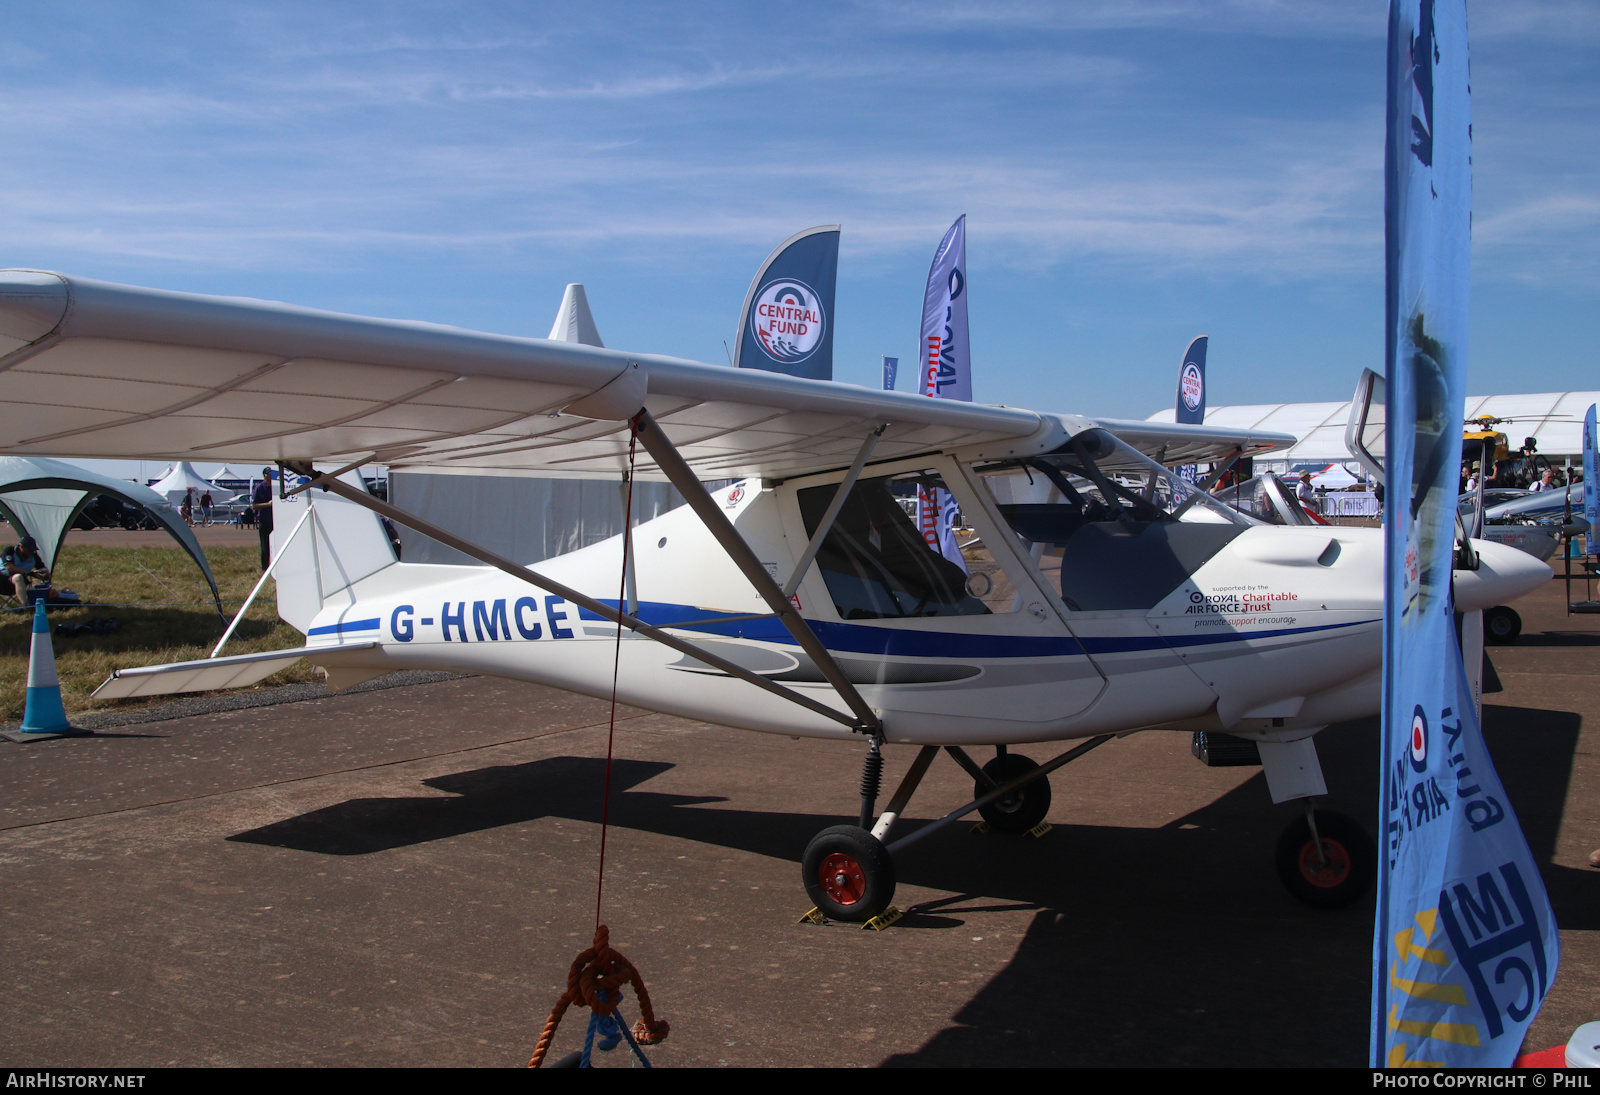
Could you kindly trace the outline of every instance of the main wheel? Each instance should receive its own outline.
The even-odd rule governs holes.
[[[865,830],[853,825],[839,825],[823,830],[808,845],[802,861],[802,878],[807,893],[818,909],[828,918],[849,922],[864,922],[884,911],[890,904],[897,885],[892,860],[882,843]]]
[[[1321,908],[1335,908],[1347,905],[1361,898],[1371,885],[1375,874],[1376,851],[1371,839],[1359,823],[1343,814],[1317,810],[1315,817],[1322,848],[1320,858],[1306,818],[1300,816],[1285,829],[1278,842],[1275,860],[1279,877],[1290,893],[1306,904]]]
[[[1047,815],[1051,802],[1051,792],[1047,777],[1040,777],[1005,796],[979,808],[979,813],[992,830],[1009,833],[1024,833],[1036,827]],[[1004,784],[1037,768],[1038,764],[1019,754],[1008,753],[997,757],[983,767],[983,772],[996,784]],[[982,797],[991,789],[975,781],[975,797]]]
[[[1507,606],[1496,606],[1485,610],[1483,619],[1485,638],[1490,644],[1501,645],[1512,643],[1520,634],[1523,625],[1520,616],[1514,609]]]

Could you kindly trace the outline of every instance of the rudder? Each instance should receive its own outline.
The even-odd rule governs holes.
[[[315,488],[285,498],[274,496],[271,544],[279,616],[303,634],[328,601],[354,599],[347,590],[356,583],[398,561],[389,536],[377,514],[329,492]],[[340,481],[367,490],[357,470],[339,476]],[[309,507],[313,515],[296,532]]]

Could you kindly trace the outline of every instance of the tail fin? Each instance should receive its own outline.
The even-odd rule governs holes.
[[[285,498],[274,497],[271,543],[279,616],[301,632],[306,632],[315,617],[330,600],[353,600],[348,587],[398,561],[387,532],[376,513],[330,493],[314,489]],[[357,470],[341,476],[341,480],[366,490]]]
[[[587,301],[584,286],[576,282],[568,285],[549,336],[550,340],[558,340],[600,347],[604,345],[598,332]]]

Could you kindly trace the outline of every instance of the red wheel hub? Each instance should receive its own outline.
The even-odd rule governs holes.
[[[1338,841],[1323,837],[1321,844],[1325,862],[1319,862],[1316,842],[1308,840],[1302,848],[1299,858],[1299,868],[1303,877],[1313,885],[1322,888],[1332,888],[1341,884],[1350,876],[1351,862],[1348,850]]]
[[[866,890],[866,878],[858,862],[847,853],[835,852],[824,858],[818,869],[819,881],[825,893],[830,900],[842,906],[852,905],[862,900]]]

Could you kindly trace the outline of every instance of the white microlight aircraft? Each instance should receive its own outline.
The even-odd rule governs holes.
[[[1140,729],[1211,730],[1256,742],[1273,800],[1306,799],[1307,810],[1280,842],[1278,872],[1299,898],[1326,906],[1359,898],[1373,872],[1372,842],[1356,822],[1309,806],[1325,789],[1311,736],[1327,724],[1379,710],[1383,548],[1379,529],[1268,526],[1220,504],[1163,465],[1227,462],[1292,444],[1292,436],[1197,426],[1116,421],[925,398],[556,341],[334,314],[274,303],[154,291],[31,271],[0,271],[0,452],[74,457],[277,462],[285,469],[274,506],[279,614],[307,636],[305,648],[119,671],[96,695],[118,697],[247,685],[302,658],[325,668],[334,689],[404,667],[475,671],[609,697],[620,624],[619,698],[628,704],[749,730],[860,741],[866,753],[858,825],[824,829],[804,852],[803,885],[824,915],[861,922],[885,910],[894,890],[893,852],[974,810],[1002,832],[1034,829],[1049,807],[1048,773],[1117,735]],[[634,528],[626,582],[622,536],[528,568],[372,497],[352,470],[370,462],[405,468],[481,469],[670,480],[689,504]],[[1547,580],[1550,568],[1518,550],[1475,540],[1476,569],[1456,572],[1458,610],[1501,604]],[[975,778],[975,800],[891,843],[891,831],[940,748]],[[920,488],[950,490],[981,540],[960,567],[927,544],[900,503]],[[380,514],[454,547],[487,566],[420,565],[397,560]],[[885,744],[920,747],[888,805],[874,818]],[[1008,749],[1013,744],[1080,740],[1042,767]],[[963,747],[993,747],[996,756],[981,766]],[[736,484],[709,494],[700,481],[735,477]]]

